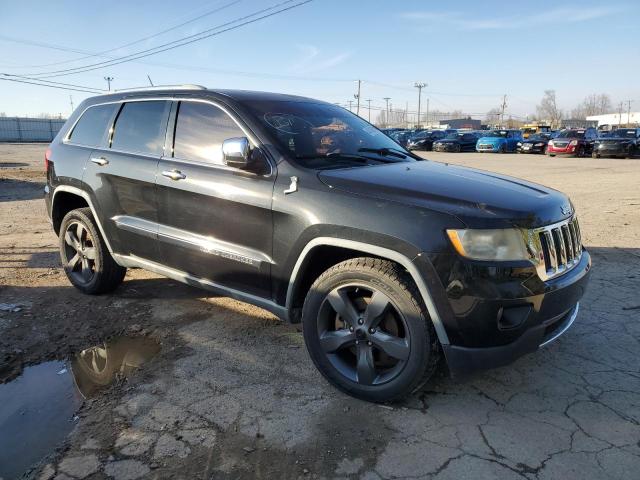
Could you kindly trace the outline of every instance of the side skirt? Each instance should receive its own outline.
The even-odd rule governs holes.
[[[174,269],[133,255],[128,255],[112,254],[115,261],[121,266],[131,268],[141,268],[167,277],[185,284],[204,289],[225,296],[260,307],[272,313],[282,320],[289,321],[289,316],[286,308],[268,299],[249,294],[223,286],[209,280],[193,276],[185,272]]]

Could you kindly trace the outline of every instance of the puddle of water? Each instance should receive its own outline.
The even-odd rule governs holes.
[[[70,362],[52,361],[25,368],[22,374],[11,382],[0,385],[0,478],[7,480],[20,477],[25,471],[55,449],[71,431],[75,424],[73,417],[82,404],[83,400],[97,393],[119,376],[126,376],[158,353],[161,345],[151,339],[144,337],[121,337],[101,345],[89,348],[78,353]]]

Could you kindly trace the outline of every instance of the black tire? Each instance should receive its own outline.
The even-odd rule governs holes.
[[[500,145],[498,153],[503,154],[507,153],[506,145],[505,144],[501,144],[501,147]]]
[[[302,319],[305,344],[315,365],[330,383],[347,394],[372,402],[388,402],[401,399],[421,387],[434,373],[440,357],[440,348],[434,328],[416,286],[408,274],[395,263],[384,260],[364,257],[344,261],[327,270],[313,283],[304,302]],[[344,318],[337,311],[344,312]]]
[[[594,151],[593,153],[592,151],[592,158],[600,158],[600,155]]]
[[[543,155],[546,155],[547,153],[547,146],[544,146],[542,152]]]
[[[585,156],[585,147],[583,146],[579,146],[576,152],[576,156],[579,158],[581,158]]]
[[[90,208],[80,208],[69,212],[63,219],[59,233],[59,245],[61,260],[64,270],[70,282],[83,293],[90,294],[99,294],[113,291],[123,280],[126,273],[126,268],[119,266],[114,260],[108,250],[95,223]]]

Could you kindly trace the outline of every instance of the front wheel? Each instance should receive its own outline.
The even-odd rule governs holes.
[[[87,294],[97,294],[104,293],[114,290],[124,279],[126,269],[116,263],[109,252],[97,228],[90,208],[80,208],[69,212],[63,219],[59,233],[59,246],[62,265],[69,280],[75,287]]]
[[[505,144],[501,144],[499,148],[498,153],[503,154],[505,154],[507,151],[506,146]]]
[[[440,350],[434,328],[415,285],[407,273],[391,262],[372,258],[355,258],[336,265],[323,273],[311,287],[303,307],[303,328],[305,343],[315,365],[328,381],[339,389],[355,397],[374,402],[386,402],[401,399],[422,386],[433,374],[440,356]]]

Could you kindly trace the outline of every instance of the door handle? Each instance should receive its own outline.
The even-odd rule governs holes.
[[[106,158],[102,157],[92,157],[90,161],[100,166],[103,166],[109,163],[109,162]]]
[[[178,170],[173,169],[175,170],[166,171],[162,171],[162,175],[166,177],[170,178],[173,180],[179,180],[184,179],[187,177],[183,173]]]

